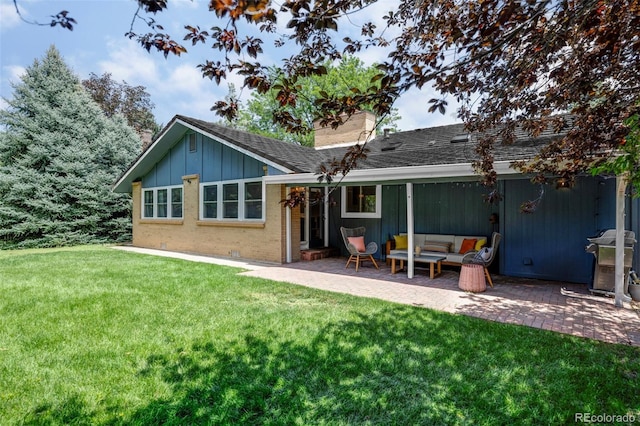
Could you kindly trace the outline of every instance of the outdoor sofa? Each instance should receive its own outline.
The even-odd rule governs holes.
[[[414,241],[412,251],[415,251],[415,247],[420,247],[421,255],[426,255],[441,256],[446,258],[440,263],[447,265],[461,266],[466,253],[472,257],[479,250],[487,245],[488,241],[487,236],[465,236],[442,234],[414,234]],[[386,253],[387,257],[394,254],[405,254],[408,252],[407,243],[407,233],[401,233],[398,235],[394,235],[393,241],[389,240],[386,245]]]

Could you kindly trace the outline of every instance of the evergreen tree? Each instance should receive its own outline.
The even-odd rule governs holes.
[[[141,140],[121,116],[107,118],[62,59],[53,45],[41,61],[36,60],[17,84],[13,85],[13,98],[6,100],[10,107],[0,112],[0,248],[29,247],[43,247],[128,240],[131,232],[130,221],[131,201],[129,195],[112,193],[111,185],[140,151]]]

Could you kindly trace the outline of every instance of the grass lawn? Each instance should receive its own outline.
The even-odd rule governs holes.
[[[520,326],[501,324],[419,308],[332,293],[237,275],[238,269],[123,252],[104,247],[80,247],[69,249],[0,251],[0,424],[86,424],[90,425],[153,424],[333,424],[410,424],[551,424],[574,423],[574,413],[621,415],[634,414],[640,422],[640,349],[603,343]]]

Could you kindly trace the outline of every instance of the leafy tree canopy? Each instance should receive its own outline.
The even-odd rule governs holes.
[[[37,60],[27,69],[20,82],[13,85],[13,97],[7,100],[8,108],[0,111],[0,219],[0,248],[27,247],[42,247],[125,240],[130,238],[131,199],[127,194],[117,194],[111,191],[111,185],[139,153],[141,141],[120,114],[108,119],[64,62],[55,47],[51,47],[41,61]]]
[[[336,66],[327,61],[324,65],[327,71],[325,75],[312,75],[298,79],[299,90],[296,95],[298,99],[294,105],[288,104],[282,107],[278,96],[279,90],[273,87],[265,93],[253,91],[246,107],[239,106],[237,118],[234,122],[235,126],[254,133],[286,141],[298,143],[308,146],[313,146],[313,123],[317,118],[316,101],[329,94],[333,96],[347,96],[355,86],[360,90],[365,90],[371,85],[371,81],[378,72],[375,66],[366,67],[362,61],[352,56],[345,56]],[[291,133],[282,125],[278,119],[283,114],[301,119],[301,126],[305,129],[300,133]],[[395,124],[399,118],[396,110],[392,109],[379,125],[396,130]],[[278,69],[272,66],[269,70],[270,79],[278,84]],[[233,91],[227,102],[237,99],[237,95]],[[360,105],[362,110],[371,110],[371,105]]]
[[[124,81],[121,83],[114,81],[110,73],[104,73],[101,77],[92,72],[89,78],[82,81],[83,86],[87,89],[94,101],[98,103],[106,115],[110,117],[120,114],[125,117],[129,126],[130,126],[139,134],[141,134],[148,129],[154,133],[160,130],[158,125],[155,121],[152,111],[154,106],[144,86],[130,86]]]
[[[596,167],[615,169],[623,164],[632,181],[638,184],[640,171],[637,159],[611,165],[620,149],[628,156],[630,144],[637,144],[637,138],[629,137],[633,119],[640,110],[640,0],[488,0],[477,2],[462,0],[401,0],[386,14],[382,26],[369,21],[361,25],[360,35],[343,38],[338,31],[358,13],[364,14],[378,0],[286,0],[277,4],[266,0],[210,0],[209,6],[214,24],[206,29],[192,23],[185,23],[185,40],[193,45],[209,44],[218,52],[215,58],[198,65],[203,75],[219,83],[231,73],[244,75],[244,85],[261,93],[276,89],[283,114],[276,116],[285,129],[295,132],[305,129],[302,119],[286,114],[286,108],[297,104],[301,78],[326,74],[325,61],[371,49],[385,49],[389,59],[379,65],[380,74],[373,79],[380,82],[364,90],[356,88],[348,95],[327,95],[315,100],[325,123],[336,126],[365,103],[381,116],[390,112],[395,100],[410,88],[434,87],[442,96],[424,102],[423,109],[444,112],[452,98],[458,103],[457,114],[469,130],[483,133],[476,147],[481,159],[475,164],[487,185],[494,184],[493,154],[496,143],[513,143],[518,129],[534,137],[546,129],[552,129],[566,136],[548,142],[534,162],[517,164],[522,171],[534,173],[542,183],[549,174],[571,179]],[[161,29],[154,19],[145,19],[152,30],[145,34],[132,30],[127,34],[148,50],[155,49],[166,55],[186,53],[186,48]],[[268,67],[258,61],[265,41],[245,29],[252,24],[264,35],[275,34],[277,46],[286,46],[291,55],[278,66],[277,81]],[[138,0],[139,13],[167,13],[167,0]],[[232,117],[238,113],[235,102],[218,102],[214,108],[220,115]]]

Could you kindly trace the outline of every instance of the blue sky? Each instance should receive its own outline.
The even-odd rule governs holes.
[[[49,16],[66,9],[78,22],[73,31],[55,27],[30,25],[21,21],[15,10],[12,0],[0,0],[0,98],[12,98],[11,82],[19,82],[19,77],[35,60],[43,57],[50,45],[55,45],[75,74],[86,80],[91,72],[100,75],[108,71],[117,82],[125,81],[130,85],[145,86],[155,106],[154,113],[159,124],[166,124],[176,113],[210,121],[219,120],[210,110],[215,101],[222,99],[229,92],[226,82],[219,85],[202,77],[196,66],[206,60],[218,60],[220,53],[202,45],[194,48],[187,44],[188,53],[178,57],[169,56],[166,60],[159,52],[149,52],[124,36],[129,29],[138,4],[133,0],[72,0],[68,1],[46,0],[19,0],[18,4],[22,13],[27,19],[45,23],[51,21]],[[203,29],[223,25],[208,8],[208,0],[169,0],[169,13],[163,12],[153,17],[178,41],[186,32],[183,28],[185,24],[198,25]],[[409,91],[396,104],[402,119],[399,123],[400,130],[409,130],[457,122],[452,108],[445,115],[427,113],[428,100],[434,96],[432,91]],[[357,36],[359,32],[358,22],[368,19],[381,19],[385,13],[396,5],[397,1],[383,0],[366,10],[360,17],[355,16],[340,25],[341,37],[345,35]],[[262,64],[275,63],[290,54],[287,48],[276,49],[269,42],[265,47],[265,55],[258,59]],[[367,64],[384,60],[386,53],[369,51],[359,56]],[[240,88],[242,79],[235,75],[227,80]],[[147,28],[141,21],[135,28],[140,32],[146,32]],[[0,108],[6,108],[6,102],[0,99]],[[248,92],[244,91],[242,97],[247,98]],[[279,25],[285,26],[285,21],[279,21]]]

